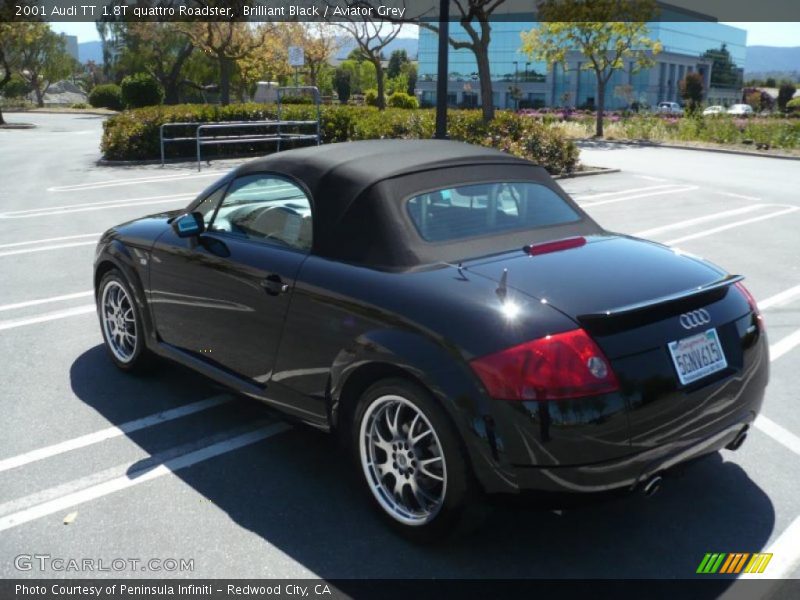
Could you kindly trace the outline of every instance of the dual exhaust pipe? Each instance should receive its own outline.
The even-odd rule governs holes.
[[[663,476],[659,474],[655,474],[651,476],[641,485],[640,490],[643,495],[648,498],[651,498],[659,492],[663,483]],[[735,451],[739,449],[747,438],[747,431],[750,427],[746,425],[737,433],[735,437],[725,448],[729,450]]]

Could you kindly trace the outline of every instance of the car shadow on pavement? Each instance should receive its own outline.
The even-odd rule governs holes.
[[[298,424],[287,432],[209,460],[200,466],[178,470],[174,474],[236,522],[322,578],[692,578],[705,552],[755,552],[762,549],[774,527],[774,508],[769,498],[739,466],[717,453],[688,466],[681,475],[667,478],[661,492],[649,500],[638,494],[559,513],[517,505],[494,505],[481,525],[471,532],[434,546],[417,546],[395,535],[371,509],[352,465],[332,436]],[[152,375],[134,378],[115,369],[100,345],[81,355],[71,367],[71,381],[75,394],[114,424],[214,395],[220,389],[206,379],[176,365],[164,363]],[[253,401],[243,399],[229,404],[230,424],[245,425],[261,419],[275,419],[274,413]],[[262,560],[236,555],[236,547],[224,550],[235,561],[236,577],[258,577],[266,574]],[[128,433],[130,439],[153,456],[170,444],[150,431]],[[178,528],[192,526],[190,515],[187,522],[160,526]],[[203,565],[198,560],[199,576],[203,577]],[[717,597],[719,588],[707,597]]]

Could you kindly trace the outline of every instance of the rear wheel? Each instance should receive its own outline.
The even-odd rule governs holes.
[[[366,484],[379,511],[395,528],[408,537],[421,540],[431,540],[449,534],[463,516],[471,475],[455,428],[445,413],[425,389],[403,379],[387,379],[373,385],[363,395],[356,410],[353,447]]]
[[[115,365],[125,371],[137,371],[148,365],[151,357],[144,344],[144,330],[141,318],[129,285],[118,270],[112,268],[101,280],[97,293],[97,309],[105,345]]]

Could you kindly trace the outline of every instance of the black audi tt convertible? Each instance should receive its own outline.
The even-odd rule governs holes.
[[[653,494],[670,468],[723,448],[738,449],[761,406],[768,377],[768,347],[759,308],[740,280],[706,261],[659,244],[603,230],[539,166],[500,152],[455,142],[387,140],[334,144],[282,152],[244,164],[211,186],[184,210],[153,215],[112,228],[102,236],[96,255],[94,280],[101,329],[111,358],[121,370],[136,371],[156,356],[174,360],[305,423],[337,433],[351,449],[366,488],[387,520],[410,536],[427,537],[449,532],[475,498],[488,494],[562,495],[638,489]]]

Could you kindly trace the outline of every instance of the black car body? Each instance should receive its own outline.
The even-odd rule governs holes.
[[[641,487],[674,465],[728,446],[737,447],[759,411],[768,377],[768,346],[757,306],[736,277],[705,261],[658,244],[605,231],[581,210],[542,168],[502,153],[448,141],[373,141],[287,151],[248,163],[208,188],[186,210],[154,215],[115,227],[104,234],[96,251],[95,284],[103,323],[102,281],[113,270],[125,282],[135,305],[141,350],[177,361],[310,425],[352,437],[360,399],[379,380],[406,380],[440,408],[458,440],[458,451],[481,489],[490,493],[606,491]],[[267,189],[277,191],[277,206],[236,217],[239,205]],[[686,370],[715,369],[707,375],[681,383],[679,362],[696,360]],[[537,346],[542,340],[558,342],[565,353],[553,360]],[[261,240],[251,234],[259,219],[269,223]],[[517,369],[551,374],[529,382]],[[124,322],[103,329],[107,340]],[[693,336],[687,348],[670,345]]]

